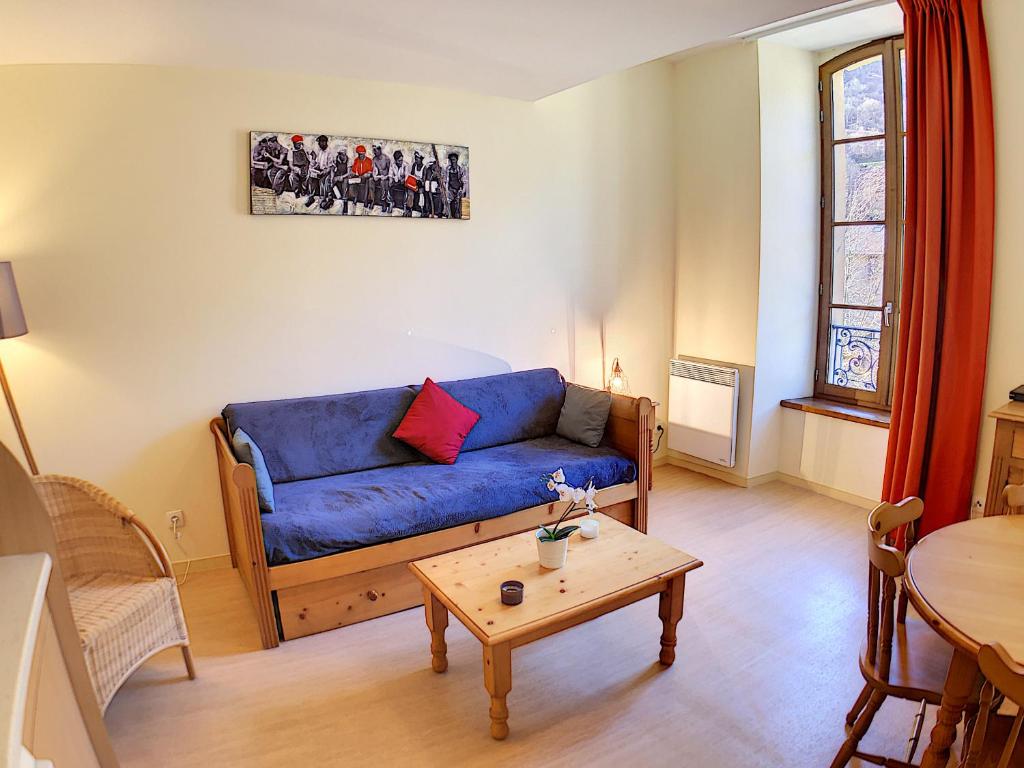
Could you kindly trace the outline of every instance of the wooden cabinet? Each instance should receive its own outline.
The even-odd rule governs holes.
[[[29,768],[100,768],[101,764],[79,705],[57,633],[48,596],[52,561],[46,553],[0,556],[0,584],[4,585],[3,629],[0,633],[0,751],[0,766]]]
[[[984,513],[986,517],[1011,513],[1003,498],[1003,491],[1006,486],[1024,484],[1024,402],[1010,402],[990,413],[990,417],[996,419],[996,429],[990,474]]]

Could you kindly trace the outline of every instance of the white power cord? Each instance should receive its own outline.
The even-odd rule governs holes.
[[[181,536],[181,532],[179,528],[179,519],[178,515],[171,516],[172,535],[178,547],[186,556],[186,566],[185,571],[180,581],[175,577],[176,584],[179,588],[186,583],[188,577],[191,564],[191,560],[188,556],[188,553],[180,543]]]

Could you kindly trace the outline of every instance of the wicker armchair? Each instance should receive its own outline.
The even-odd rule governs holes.
[[[124,505],[99,488],[83,480],[55,475],[44,475],[33,480],[52,521],[60,564],[93,686],[101,711],[105,711],[112,697],[133,671],[152,655],[168,647],[181,646],[189,679],[195,676],[187,629],[175,580],[166,552],[150,531]]]

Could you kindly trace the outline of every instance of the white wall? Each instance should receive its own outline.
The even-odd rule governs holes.
[[[675,65],[675,136],[677,179],[677,240],[674,347],[675,353],[745,365],[755,364],[758,295],[757,284],[760,228],[758,64],[756,43],[740,43],[687,56]]]
[[[757,325],[760,195],[759,182],[757,44],[741,43],[694,53],[674,64],[676,202],[676,229],[674,354],[741,368],[740,402],[737,423],[736,465],[732,470],[715,466],[715,472],[746,478],[749,457],[754,365]],[[695,464],[707,463],[678,455]]]
[[[576,379],[601,385],[601,332],[604,328],[606,374],[618,356],[633,394],[647,394],[664,406],[656,414],[661,421],[667,407],[667,361],[671,354],[675,227],[673,204],[675,190],[671,92],[672,65],[657,62],[582,85],[539,101],[536,105],[548,171],[544,176],[547,189],[540,211],[545,248],[562,269],[561,278],[570,298],[569,330],[574,339]]]
[[[1007,402],[1009,390],[1024,383],[1024,323],[1021,311],[1021,290],[1024,285],[1024,217],[1020,214],[1024,196],[1024,147],[1020,142],[1021,126],[1024,122],[1024,90],[1021,86],[1021,73],[1024,68],[1024,52],[1020,40],[1020,30],[1024,29],[1024,5],[1018,0],[984,0],[983,7],[986,23],[992,73],[995,121],[996,198],[995,246],[991,321],[984,405],[984,414]],[[994,435],[994,421],[986,417],[982,420],[975,485],[975,498],[983,499],[986,493]]]
[[[750,478],[779,471],[783,432],[781,400],[812,395],[813,385],[820,251],[820,137],[818,127],[817,62],[812,52],[759,40],[758,55],[760,122],[760,257],[758,285],[755,387],[753,401],[749,474]]]
[[[800,479],[821,490],[837,490],[856,498],[849,499],[870,507],[880,499],[888,430],[880,427],[865,425],[800,411],[782,409],[779,472]]]
[[[656,64],[534,104],[425,88],[281,74],[122,66],[34,66],[0,68],[0,93],[7,118],[0,122],[0,146],[9,147],[0,179],[0,258],[14,261],[31,333],[2,344],[4,360],[41,468],[90,478],[124,500],[167,541],[164,510],[184,508],[187,520],[182,550],[168,546],[173,559],[221,554],[227,550],[208,420],[228,402],[336,392],[550,365],[567,371],[578,355],[572,345],[575,307],[592,305],[602,312],[615,350],[631,368],[635,391],[664,399],[665,380],[649,357],[666,358],[671,309],[663,268],[671,263],[672,213],[651,213],[650,202],[635,189],[643,178],[670,199],[672,182],[667,146],[645,147],[633,157],[634,186],[614,186],[615,168],[602,177],[603,148],[595,144],[594,118],[644,141],[663,141],[671,124],[670,100],[655,98],[659,88],[668,89],[667,65]],[[392,136],[467,144],[472,152],[473,219],[465,222],[248,215],[248,132],[253,129]],[[595,300],[597,274],[627,275],[629,284]],[[589,351],[576,369],[583,383],[600,383]],[[577,176],[605,183],[600,194],[572,193]],[[5,421],[3,442],[16,442]]]
[[[878,498],[884,463],[886,430],[780,408],[780,400],[812,395],[819,263],[820,190],[817,79],[818,55],[790,47],[763,41],[697,52],[676,64],[676,126],[678,161],[676,296],[676,352],[754,366],[752,387],[743,392],[736,467],[731,474],[743,481],[781,472],[818,486],[831,487],[857,497]]]

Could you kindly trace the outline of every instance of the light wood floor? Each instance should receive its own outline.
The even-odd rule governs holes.
[[[661,626],[655,597],[514,652],[508,741],[496,743],[488,736],[488,700],[482,684],[480,645],[454,618],[448,632],[450,670],[442,676],[431,672],[428,635],[421,608],[287,643],[272,651],[258,650],[256,623],[234,571],[195,572],[181,589],[200,676],[193,683],[184,678],[179,652],[163,652],[138,671],[111,704],[106,718],[123,766],[552,766],[584,765],[770,767],[827,766],[844,736],[844,717],[862,684],[855,662],[866,616],[865,511],[781,482],[744,490],[681,469],[658,468],[651,504],[649,532],[703,559],[707,565],[689,576],[676,665],[665,671],[657,664]],[[913,715],[913,706],[888,701],[862,746],[901,757]]]

